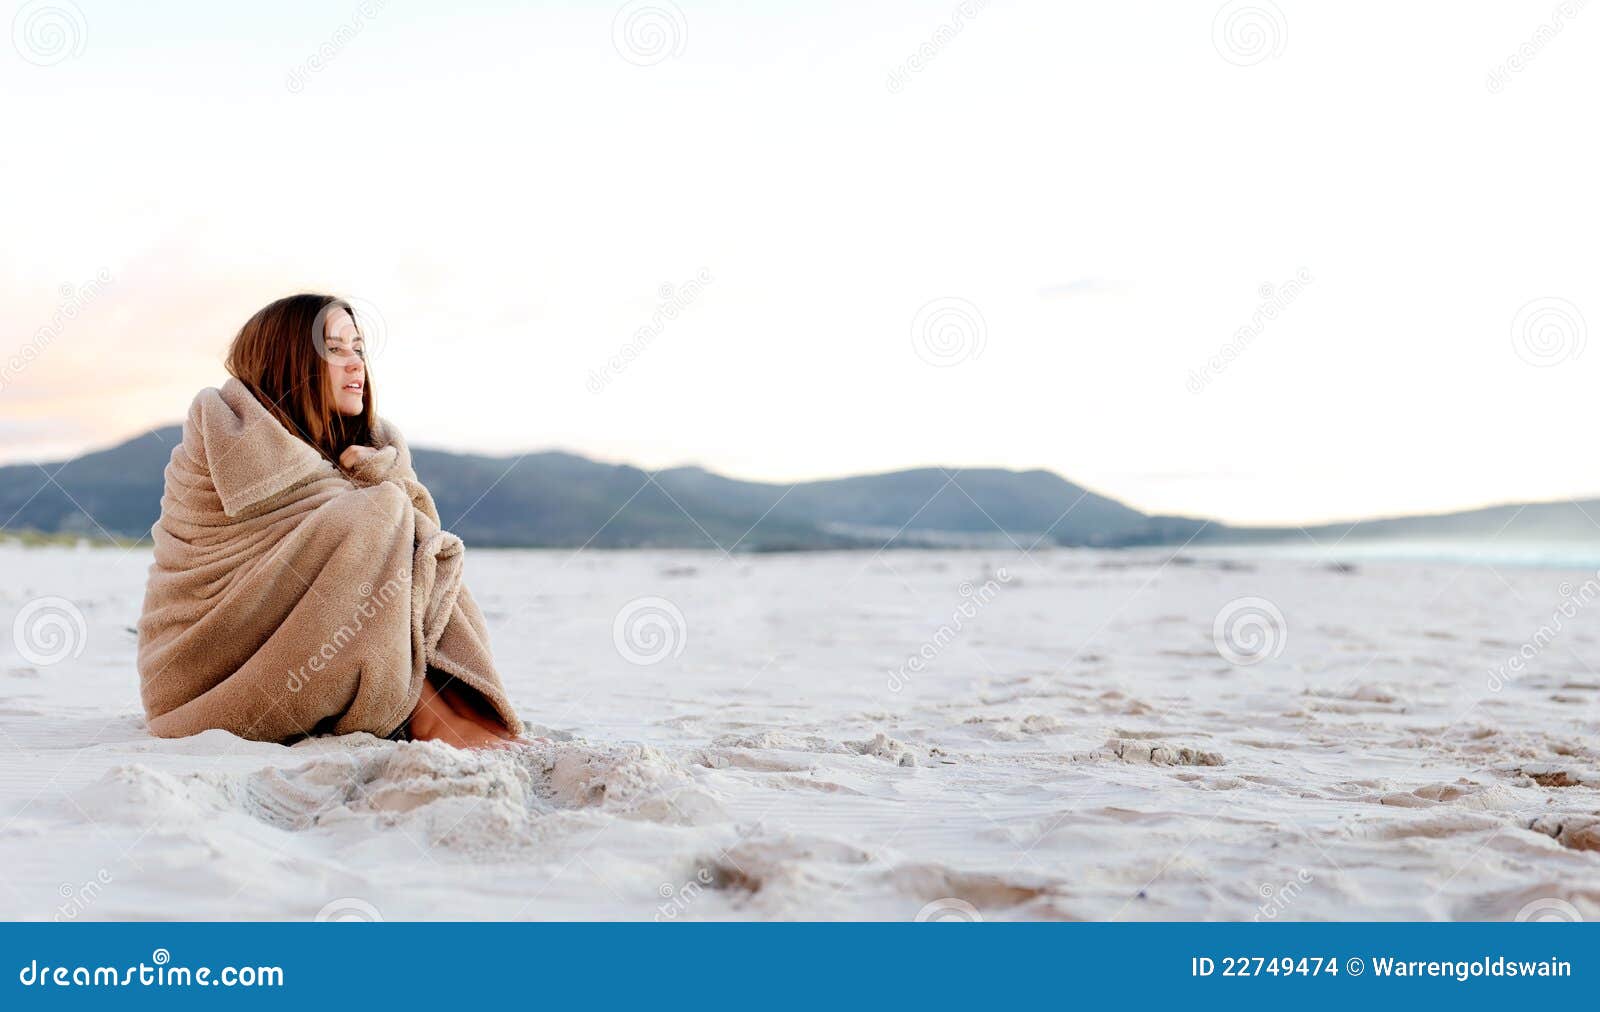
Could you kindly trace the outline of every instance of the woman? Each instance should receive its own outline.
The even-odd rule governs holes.
[[[432,498],[416,478],[405,442],[393,427],[377,416],[361,331],[349,304],[328,295],[301,294],[273,302],[249,320],[234,339],[227,358],[228,382],[197,394],[169,463],[139,635],[141,693],[150,729],[169,738],[218,728],[254,740],[282,741],[326,731],[437,740],[462,748],[509,746],[523,730],[492,664],[484,618],[462,582],[463,545],[441,527]]]

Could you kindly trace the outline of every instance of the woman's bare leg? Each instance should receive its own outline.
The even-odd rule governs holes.
[[[435,684],[435,675],[431,671],[424,684],[419,701],[410,718],[410,735],[417,740],[438,740],[462,749],[504,747],[516,741],[509,730],[495,718],[479,710],[465,692],[453,684],[453,679],[446,680],[442,688]]]
[[[456,714],[505,739],[514,740],[513,736],[491,704],[478,691],[447,675],[439,675],[438,694]]]

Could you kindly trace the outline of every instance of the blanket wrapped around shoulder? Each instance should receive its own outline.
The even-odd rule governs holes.
[[[431,495],[417,480],[405,442],[393,427],[380,421],[372,442],[380,449],[349,477],[278,422],[240,381],[234,379],[197,395],[167,467],[160,519],[153,530],[154,552],[139,628],[138,659],[142,699],[152,733],[177,738],[217,727],[254,740],[282,741],[313,733],[365,731],[389,737],[414,710],[430,667],[453,676],[482,695],[515,734],[523,731],[493,665],[484,618],[463,583],[463,543],[441,527]]]

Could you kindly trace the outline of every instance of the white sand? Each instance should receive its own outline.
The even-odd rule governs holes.
[[[1579,608],[1522,674],[1494,692],[1488,680],[1590,573],[1368,562],[1349,574],[1306,560],[1163,562],[1166,554],[939,552],[726,558],[716,553],[481,552],[469,558],[469,579],[490,620],[499,664],[523,716],[558,739],[519,758],[357,737],[276,747],[214,733],[172,742],[149,738],[138,710],[134,639],[147,551],[0,548],[0,917],[28,919],[197,918],[907,918],[981,915],[985,919],[1600,917],[1599,602]],[[1218,655],[1212,621],[1230,600],[1268,598],[1286,618],[1282,654],[1242,667]],[[48,621],[36,598],[67,597],[85,618],[81,639],[67,614],[67,657],[49,665]],[[957,631],[938,633],[1002,566],[1009,576]],[[44,639],[21,651],[9,628],[19,612]],[[904,666],[926,644],[933,660],[918,672]],[[615,643],[619,612],[636,635]]]

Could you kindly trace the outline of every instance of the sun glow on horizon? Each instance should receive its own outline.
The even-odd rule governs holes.
[[[1574,412],[1600,381],[1587,327],[1600,323],[1587,101],[1600,77],[1579,29],[1554,34],[1520,70],[1495,76],[1549,12],[1490,9],[1463,23],[1428,5],[1343,18],[1306,4],[1279,4],[1287,32],[1274,53],[1243,54],[1213,36],[1213,7],[1075,9],[1049,3],[821,5],[783,14],[678,2],[684,36],[657,54],[618,34],[616,2],[532,10],[387,2],[344,10],[300,2],[259,10],[89,8],[82,51],[47,66],[8,50],[0,64],[19,144],[0,156],[9,233],[0,288],[0,462],[61,459],[180,419],[195,391],[220,382],[226,342],[256,308],[292,290],[331,290],[375,306],[385,339],[372,365],[379,406],[418,445],[502,455],[549,447],[654,469],[692,461],[730,477],[783,482],[940,464],[1047,470],[1145,511],[1253,523],[1310,523],[1600,494]]]

